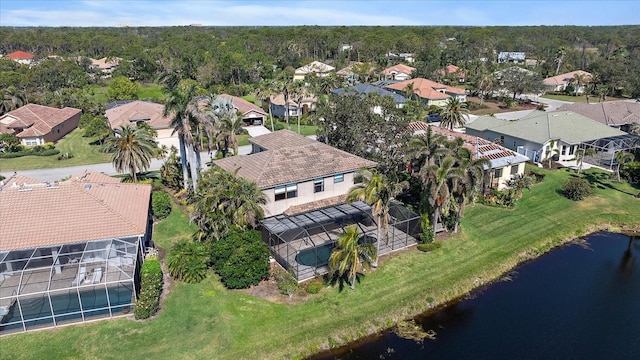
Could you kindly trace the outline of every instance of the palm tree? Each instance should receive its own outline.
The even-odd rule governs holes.
[[[204,244],[197,242],[186,240],[182,240],[173,246],[167,260],[167,266],[170,274],[177,279],[189,283],[198,283],[206,277],[207,273],[207,263],[209,259],[209,254]]]
[[[552,157],[551,155],[552,153],[559,154],[559,149],[556,148],[556,141],[552,139],[550,142],[548,147],[546,147],[545,152],[546,159],[548,160],[548,167],[551,168]]]
[[[405,97],[408,99],[412,100],[415,94],[414,83],[412,82],[410,83],[408,83],[404,89]]]
[[[451,187],[453,198],[456,202],[456,219],[453,232],[457,233],[460,219],[464,213],[465,205],[468,201],[472,200],[477,193],[481,191],[483,185],[487,174],[486,169],[491,169],[491,163],[488,159],[484,158],[473,160],[471,151],[466,148],[461,146],[457,151],[458,163],[458,170],[460,177],[452,176]]]
[[[616,151],[615,156],[617,164],[616,168],[617,182],[621,182],[620,170],[622,165],[623,164],[634,159],[633,155],[627,152],[623,151]]]
[[[338,237],[336,246],[333,250],[329,259],[329,272],[336,275],[341,278],[346,278],[352,290],[355,289],[355,285],[358,268],[370,266],[373,259],[377,264],[377,253],[372,243],[365,241],[360,241],[360,234],[356,225],[352,225],[345,228],[345,232]]]
[[[583,74],[576,73],[573,78],[573,81],[575,85],[574,94],[574,95],[578,96],[577,95],[581,86],[585,85],[586,81],[587,80],[585,75]]]
[[[440,126],[447,128],[451,130],[456,127],[463,127],[467,121],[469,112],[468,111],[466,102],[462,102],[455,97],[451,97],[444,106],[441,107],[440,111],[440,115],[442,119]]]
[[[271,96],[274,95],[274,89],[273,80],[263,80],[258,86],[256,91],[256,95],[262,102],[266,101],[268,105],[268,110],[269,116],[271,123],[271,131],[275,131],[271,106]]]
[[[408,182],[395,183],[391,183],[385,175],[366,169],[362,169],[359,173],[363,180],[363,182],[354,186],[350,191],[347,197],[347,202],[362,201],[368,204],[372,209],[372,215],[377,218],[377,251],[379,251],[382,238],[382,230],[384,230],[384,238],[388,243],[388,238],[389,222],[390,218],[389,213],[389,206],[394,197],[408,187]],[[377,256],[373,266],[377,268]]]
[[[298,134],[302,133],[301,132],[300,127],[300,123],[302,112],[302,108],[301,103],[305,98],[309,96],[308,90],[302,82],[295,82],[296,85],[290,88],[290,95],[298,107]]]
[[[638,135],[640,135],[640,123],[633,123],[629,125],[628,133]]]
[[[418,160],[411,167],[418,171],[424,166],[429,166],[435,164],[435,161],[438,155],[443,153],[442,146],[445,140],[443,136],[432,131],[431,126],[428,126],[426,133],[423,135],[417,135],[411,138],[409,142],[409,153],[412,159]]]
[[[157,150],[157,146],[154,140],[150,138],[148,132],[141,129],[136,129],[126,125],[114,131],[115,135],[108,137],[105,141],[105,151],[112,152],[112,161],[116,169],[120,173],[129,171],[134,182],[137,182],[137,172],[145,170],[149,168],[151,160],[155,155]]]
[[[587,156],[593,156],[595,155],[595,151],[593,148],[589,147],[590,148],[582,149],[578,149],[575,154],[576,156],[577,169],[577,173],[580,174],[581,171],[583,166],[584,158]]]
[[[555,61],[557,65],[555,73],[555,75],[558,75],[562,63],[563,63],[566,51],[564,47],[560,47],[557,51],[555,59]]]
[[[14,86],[10,86],[2,91],[2,96],[0,99],[0,116],[6,113],[14,110],[28,103],[27,99],[24,93],[18,91]]]
[[[233,100],[229,97],[217,97],[211,104],[211,112],[217,125],[218,135],[218,149],[222,151],[224,158],[227,154],[230,145],[233,150],[234,155],[237,155],[239,145],[236,135],[241,131],[243,123],[241,119],[238,118],[236,109],[233,105]]]
[[[432,225],[435,234],[437,230],[437,225],[442,207],[450,201],[451,191],[450,185],[452,180],[463,181],[464,175],[456,166],[456,158],[452,156],[446,156],[436,165],[427,166],[420,171],[420,176],[423,182],[423,186],[428,187],[428,192],[429,202],[433,211]]]
[[[495,77],[493,74],[486,71],[482,71],[478,79],[477,84],[477,88],[480,94],[480,106],[482,106],[485,98],[488,93],[492,88],[495,83]]]
[[[530,190],[533,183],[532,177],[522,174],[517,174],[510,179],[511,180],[506,181],[506,185],[515,190],[516,198],[520,198],[524,189]]]

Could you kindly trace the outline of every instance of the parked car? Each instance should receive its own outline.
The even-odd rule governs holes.
[[[426,119],[426,122],[439,122],[442,120],[440,114],[436,113],[432,114],[429,114]]]

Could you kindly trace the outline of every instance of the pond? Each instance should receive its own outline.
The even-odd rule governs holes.
[[[436,339],[425,339],[421,342],[402,338],[391,329],[332,351],[318,354],[309,359],[551,359],[640,359],[640,243],[640,239],[618,234],[603,232],[590,235],[580,242],[557,249],[531,262],[521,265],[502,280],[471,294],[465,299],[427,316],[420,316],[415,319],[424,332],[432,331]]]

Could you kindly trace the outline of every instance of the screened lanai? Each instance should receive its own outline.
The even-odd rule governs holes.
[[[76,322],[82,322],[94,319],[122,315],[129,312],[135,300],[142,253],[140,237],[106,239],[53,246],[44,246],[35,248],[0,252],[0,335],[15,332]]]
[[[265,219],[263,223],[263,238],[267,240],[274,258],[286,269],[291,269],[299,282],[328,272],[328,259],[337,240],[347,226],[356,224],[361,234],[360,241],[377,243],[377,226],[371,213],[371,208],[363,202],[356,202],[352,204],[342,204],[295,215],[281,215]],[[388,239],[382,239],[380,245],[380,255],[417,243],[416,239],[420,231],[420,216],[396,203],[390,203],[390,218]]]
[[[640,137],[636,135],[628,134],[617,136],[604,138],[582,143],[579,148],[586,149],[591,148],[595,150],[594,155],[589,155],[585,156],[583,161],[590,164],[613,171],[617,165],[616,154],[621,151],[624,152],[633,153],[638,148],[640,148]]]

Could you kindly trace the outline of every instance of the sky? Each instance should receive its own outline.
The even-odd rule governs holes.
[[[382,26],[397,25],[455,25],[478,26],[572,25],[585,26],[616,25],[640,25],[640,0],[559,0],[553,1],[497,0],[493,1],[469,0],[464,1],[406,0],[388,1],[368,0],[346,1],[338,0],[308,1],[180,0],[0,0],[0,26],[89,27],[93,26],[108,27],[120,25],[139,26],[177,26],[193,24],[201,24],[205,26],[229,26],[348,25],[378,25]]]

